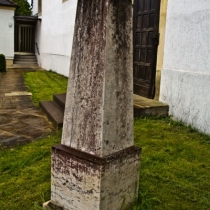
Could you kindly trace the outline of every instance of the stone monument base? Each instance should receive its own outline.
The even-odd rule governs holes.
[[[140,162],[140,157],[141,149],[133,146],[103,158],[88,154],[63,145],[57,145],[52,148],[51,187],[51,201],[44,204],[44,209],[81,210],[115,210],[126,209],[136,198],[138,189]]]

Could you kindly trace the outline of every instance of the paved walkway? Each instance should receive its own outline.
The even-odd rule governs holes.
[[[2,145],[10,147],[24,144],[47,136],[54,130],[44,115],[38,108],[33,105],[30,94],[27,87],[24,83],[23,72],[30,71],[36,71],[31,69],[10,69],[5,73],[0,73],[0,145]]]

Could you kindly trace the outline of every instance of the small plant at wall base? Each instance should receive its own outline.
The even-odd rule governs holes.
[[[5,72],[6,70],[6,60],[4,55],[2,54],[0,54],[0,72]]]

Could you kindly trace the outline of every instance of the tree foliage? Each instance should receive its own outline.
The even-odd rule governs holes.
[[[17,5],[18,3],[18,8],[16,9],[15,14],[17,16],[31,16],[32,12],[31,9],[32,11],[32,9],[30,5],[27,0],[13,0],[13,3],[14,1]]]

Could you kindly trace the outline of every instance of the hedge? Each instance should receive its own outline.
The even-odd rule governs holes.
[[[0,72],[5,72],[6,70],[6,60],[4,55],[2,54],[0,54]]]

